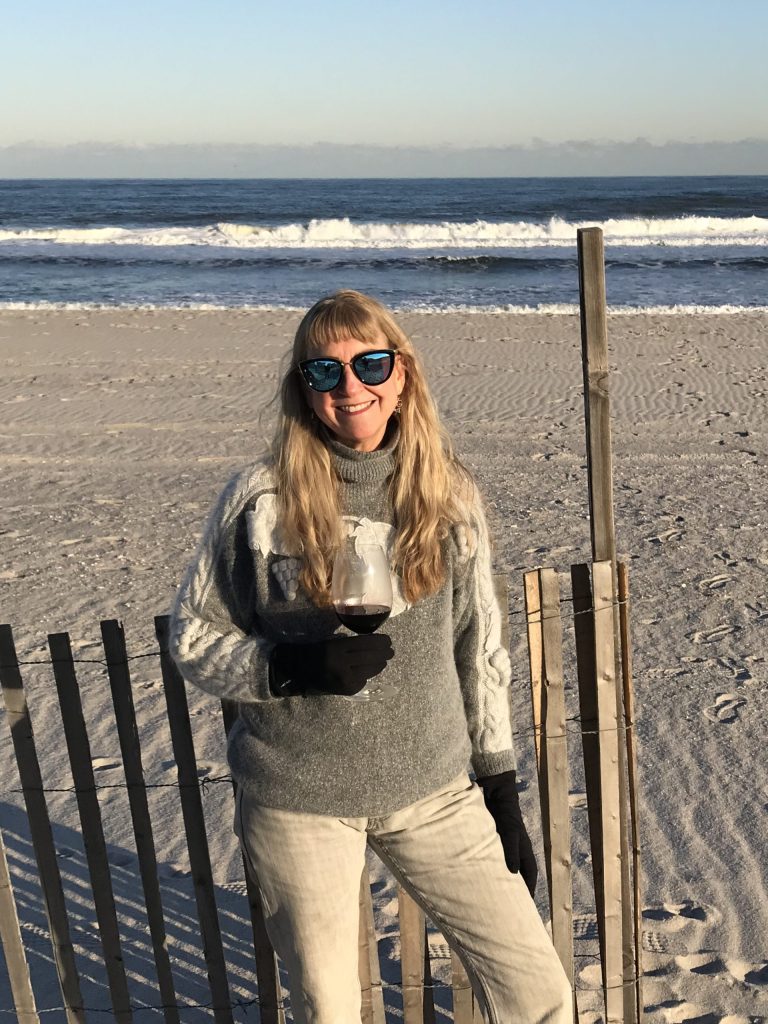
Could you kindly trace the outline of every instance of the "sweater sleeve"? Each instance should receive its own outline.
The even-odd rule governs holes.
[[[514,746],[511,712],[511,668],[508,654],[502,645],[501,614],[493,583],[489,534],[480,499],[477,495],[471,514],[472,531],[457,530],[456,541],[458,563],[454,588],[454,656],[461,685],[472,751],[471,762],[477,776],[481,777],[515,769],[517,764]]]
[[[248,544],[245,508],[250,492],[249,481],[241,476],[233,479],[222,494],[208,521],[201,543],[180,587],[172,610],[169,633],[169,651],[184,678],[192,684],[217,697],[240,702],[266,701],[274,698],[269,687],[269,658],[273,645],[258,634],[256,616],[252,608],[253,564]]]

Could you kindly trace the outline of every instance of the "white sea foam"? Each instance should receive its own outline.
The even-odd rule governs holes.
[[[406,223],[355,223],[347,218],[310,220],[307,224],[294,223],[272,227],[227,223],[198,227],[123,228],[117,227],[0,230],[0,243],[48,243],[72,245],[135,245],[156,247],[205,246],[245,249],[431,249],[568,247],[575,245],[577,228],[591,225],[553,218],[544,224],[524,221],[501,223],[479,220],[474,222]],[[598,225],[602,228],[606,244],[617,246],[768,246],[768,218],[754,216],[738,218],[688,216],[670,219],[642,218],[608,220]]]
[[[175,305],[83,302],[46,302],[0,301],[0,311],[56,312],[62,311],[181,312],[202,312],[213,311],[232,314],[254,312],[306,312],[306,306],[265,304],[229,305],[210,303],[191,303]],[[559,315],[579,315],[578,304],[559,303],[532,305],[492,305],[488,306],[456,304],[444,305],[410,303],[391,306],[396,312],[474,315],[479,314]],[[608,314],[618,316],[653,315],[699,315],[768,314],[768,306],[706,305],[679,305],[625,306],[607,306]]]

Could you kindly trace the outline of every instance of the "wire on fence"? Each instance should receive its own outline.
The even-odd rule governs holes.
[[[181,1011],[193,1009],[220,1010],[226,1008],[233,1010],[246,1010],[253,1006],[261,1006],[259,998],[255,997],[247,1000],[237,999],[224,1006],[214,1006],[213,1002],[161,1004],[131,1004],[129,1008],[131,1013],[139,1013],[148,1011],[161,1012],[170,1008],[175,1008]],[[426,991],[448,991],[453,988],[450,984],[437,981],[425,982],[422,987]],[[80,1006],[81,1007],[69,1007],[86,1013],[103,1014],[114,1014],[113,1008]],[[637,976],[632,976],[621,984],[607,986],[608,990],[624,989],[634,985],[639,980]],[[37,1008],[36,1012],[40,1014],[63,1012],[68,1008],[60,1006],[56,1007]],[[382,981],[381,986],[384,989],[402,990],[402,983]],[[598,992],[602,989],[576,985],[576,992]],[[595,954],[576,954],[582,958],[598,959]],[[0,1014],[16,1014],[14,1009],[2,1009]],[[285,1001],[280,1001],[279,1006],[284,1009],[289,1008]]]
[[[141,654],[129,655],[116,661],[108,661],[103,658],[77,658],[57,659],[49,658],[42,660],[19,660],[15,663],[21,666],[46,666],[56,664],[98,664],[106,667],[151,657],[159,657],[162,652],[158,648]],[[508,618],[525,618],[530,624],[537,624],[559,618],[559,614],[552,615],[530,614],[523,609],[508,611]],[[573,616],[589,615],[599,611],[604,611],[611,607],[619,608],[629,604],[630,599],[626,599],[604,604],[598,609],[593,606],[573,612]],[[630,600],[633,605],[641,604],[646,598],[633,596]],[[561,604],[573,604],[573,598],[563,597],[559,600]]]

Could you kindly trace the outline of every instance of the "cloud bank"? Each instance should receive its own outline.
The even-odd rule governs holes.
[[[143,178],[384,177],[478,177],[768,174],[768,139],[746,139],[734,142],[696,142],[674,141],[655,143],[642,138],[631,141],[582,141],[552,142],[536,140],[524,145],[465,148],[454,146],[377,146],[318,143],[303,146],[244,144],[119,145],[87,142],[61,146],[32,142],[0,146],[0,178],[103,177]]]

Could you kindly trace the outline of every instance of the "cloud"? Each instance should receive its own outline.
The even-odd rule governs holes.
[[[522,145],[465,148],[457,146],[376,146],[322,143],[301,146],[244,144],[129,145],[87,142],[60,146],[31,142],[0,147],[0,178],[62,177],[192,178],[318,177],[603,176],[607,175],[768,174],[768,139],[748,139],[732,142],[669,141],[658,143],[640,138],[630,141],[594,140],[549,141],[538,139]]]

